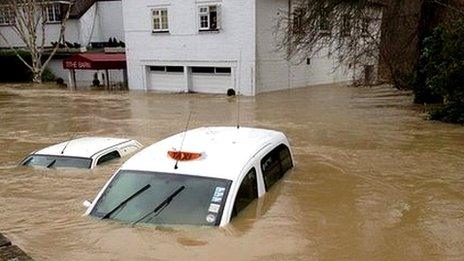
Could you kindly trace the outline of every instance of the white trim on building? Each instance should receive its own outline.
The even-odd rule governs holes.
[[[226,93],[228,89],[235,89],[239,94],[252,95],[262,92],[301,87],[319,84],[327,84],[352,81],[353,72],[345,68],[335,68],[333,59],[322,57],[313,59],[308,63],[304,61],[286,61],[284,52],[275,50],[278,43],[275,29],[279,14],[288,9],[289,0],[135,0],[123,0],[124,25],[126,38],[130,89],[186,92]],[[154,32],[150,16],[143,16],[155,9],[166,9],[169,31],[162,34]],[[153,72],[154,66],[175,67],[184,69],[173,72]],[[217,74],[214,68],[227,68],[231,71],[225,75]],[[203,73],[198,73],[197,67],[206,67]]]

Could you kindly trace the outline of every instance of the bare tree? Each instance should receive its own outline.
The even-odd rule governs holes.
[[[282,39],[279,48],[287,52],[288,58],[301,57],[313,57],[322,53],[336,59],[336,66],[343,66],[356,70],[358,78],[365,75],[358,72],[367,65],[375,65],[383,57],[391,58],[381,51],[382,29],[383,11],[383,2],[368,0],[295,0],[292,3],[290,14],[280,19],[279,24],[279,30],[287,32]],[[405,27],[410,23],[408,19],[402,19]],[[410,13],[404,16],[409,17]],[[400,19],[397,15],[396,19]]]
[[[413,74],[420,55],[421,42],[425,36],[425,28],[430,19],[427,13],[436,12],[438,6],[462,15],[462,10],[452,6],[448,0],[311,0],[288,0],[291,4],[290,13],[279,18],[278,30],[286,32],[281,40],[279,48],[287,52],[288,58],[301,57],[311,57],[317,55],[326,50],[326,54],[335,58],[338,66],[346,66],[350,68],[361,68],[366,65],[379,64],[380,75],[384,80],[393,82],[399,88],[410,88],[407,78]]]
[[[58,35],[58,39],[47,39],[46,30],[49,17],[49,8],[53,8],[54,1],[42,0],[4,0],[4,5],[1,7],[6,9],[11,16],[9,19],[14,32],[21,40],[25,46],[25,50],[30,54],[30,61],[21,55],[19,50],[11,44],[5,34],[0,31],[0,37],[16,55],[31,71],[33,75],[33,82],[38,83],[42,83],[42,75],[45,69],[59,48],[59,43],[63,42],[65,31],[66,23],[69,18],[72,3],[69,1],[59,1],[60,6],[65,8],[60,9],[62,13]],[[48,42],[56,41],[55,45],[51,47],[46,47]]]
[[[381,41],[382,3],[380,3],[364,0],[345,1],[339,0],[294,0],[292,5],[290,15],[282,18],[279,24],[279,29],[288,33],[282,39],[280,48],[287,50],[288,58],[301,57],[312,57],[318,55],[322,52],[326,55],[336,59],[336,66],[345,66],[354,70],[361,68],[366,65],[371,65],[376,63],[382,55],[379,53]]]

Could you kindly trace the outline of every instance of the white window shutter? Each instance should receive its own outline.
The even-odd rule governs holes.
[[[219,31],[222,27],[222,6],[220,5],[218,5],[216,6],[217,10],[217,28]]]

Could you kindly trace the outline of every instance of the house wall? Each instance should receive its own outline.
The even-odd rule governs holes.
[[[10,46],[19,47],[24,47],[25,45],[18,35],[11,26],[0,26],[0,32],[7,38],[7,42],[0,38],[0,48],[6,48]],[[61,26],[59,23],[52,23],[46,24],[45,39],[45,46],[51,46],[51,42],[57,42],[59,39],[59,34]],[[74,20],[71,20],[67,22],[65,33],[65,40],[73,43],[75,42],[79,42],[79,33],[78,22]],[[39,44],[42,39],[42,35],[41,30],[39,30],[38,38],[37,40]]]
[[[128,65],[130,89],[137,89],[142,90],[147,89],[147,66],[152,65],[212,66],[231,66],[235,75],[234,88],[246,95],[255,95],[255,60],[256,56],[255,49],[255,0],[226,0],[222,1],[200,0],[123,0],[124,27],[126,36],[126,50]],[[197,12],[198,4],[222,3],[222,24],[220,32],[198,32],[198,17]],[[156,7],[168,7],[170,33],[152,33],[152,21],[151,10]],[[186,86],[188,86],[188,78],[186,78]]]
[[[87,46],[92,42],[103,42],[108,41],[110,37],[115,38],[119,41],[124,41],[124,30],[122,12],[122,1],[103,1],[101,2],[96,2],[79,20],[79,37],[81,45]]]
[[[114,37],[118,40],[124,41],[124,35],[122,11],[122,4],[120,0],[113,1],[106,1],[96,2],[83,16],[78,19],[71,19],[67,21],[65,35],[65,41],[73,43],[79,43],[84,46],[87,46],[91,41],[98,42],[108,41],[110,37]],[[10,26],[0,26],[0,31],[7,39],[9,44],[15,47],[22,47],[26,46]],[[56,42],[58,40],[60,29],[60,23],[51,23],[46,25],[46,46],[51,46],[51,42]],[[8,44],[2,39],[0,39],[0,48],[8,47]],[[37,36],[39,37],[38,41],[41,41],[41,33]]]
[[[257,92],[264,92],[323,84],[327,84],[348,81],[352,80],[352,72],[344,68],[335,68],[335,61],[327,56],[327,50],[323,50],[318,54],[310,59],[310,63],[307,65],[307,57],[295,57],[289,61],[286,58],[285,50],[280,50],[277,48],[282,35],[277,33],[276,27],[280,17],[288,15],[289,5],[289,0],[256,0],[257,4],[256,8],[257,12],[256,16],[257,32],[256,38],[257,52]]]

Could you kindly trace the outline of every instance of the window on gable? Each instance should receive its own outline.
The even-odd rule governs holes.
[[[169,31],[168,14],[168,10],[166,9],[154,9],[153,11],[152,9],[153,25],[153,32],[167,32]]]
[[[121,157],[118,151],[114,151],[110,153],[104,155],[98,159],[97,165],[100,165],[107,162],[111,161],[115,159],[121,158]]]
[[[12,10],[6,7],[5,7],[0,10],[0,25],[12,25],[14,22],[14,14]]]
[[[199,30],[202,31],[216,31],[220,29],[220,6],[216,5],[210,5],[208,6],[200,6],[199,9]]]
[[[283,177],[286,172],[293,167],[293,163],[290,151],[286,145],[281,144],[264,157],[261,161],[261,167],[266,188],[267,191],[279,180]]]
[[[61,8],[60,4],[50,4],[45,7],[45,16],[46,22],[53,23],[62,21],[61,20]]]
[[[247,174],[243,180],[239,188],[234,204],[233,208],[232,217],[236,216],[240,212],[250,204],[254,199],[258,198],[257,177],[255,168],[252,168]]]

